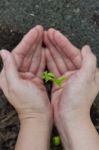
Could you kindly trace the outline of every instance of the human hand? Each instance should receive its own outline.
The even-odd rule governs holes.
[[[1,88],[11,104],[14,106],[18,113],[20,118],[23,118],[32,117],[32,115],[44,115],[48,120],[52,121],[52,112],[48,97],[47,96],[46,90],[43,84],[42,77],[42,73],[45,67],[45,59],[44,52],[42,46],[43,33],[43,29],[41,26],[37,26],[37,27],[31,30],[27,34],[19,44],[12,52],[12,54],[6,51],[1,51],[1,55],[3,59],[3,54],[5,55],[6,59],[4,59],[4,64],[5,64],[1,74],[0,80],[0,84]]]
[[[80,50],[75,47],[75,46],[71,44],[69,40],[60,33],[57,31],[53,29],[49,29],[48,32],[45,32],[44,40],[46,45],[47,45],[48,49],[44,52],[46,52],[47,65],[49,70],[54,73],[57,78],[58,78],[63,75],[67,74],[70,75],[75,72],[78,68],[80,68],[82,62],[81,61],[82,58],[81,57]],[[55,85],[53,85],[52,94],[52,104],[54,108],[54,111],[56,112],[56,109],[58,109],[56,103],[58,103],[59,100],[60,102],[60,96],[63,91],[65,85],[63,83],[62,87],[58,87]],[[55,117],[54,115],[55,119],[60,110],[60,108],[57,113],[56,113],[54,113]]]
[[[19,117],[21,125],[20,130],[18,137],[17,143],[15,149],[18,150],[36,149],[41,150],[48,149],[49,146],[50,134],[52,127],[53,118],[52,117],[52,109],[47,95],[46,90],[43,84],[42,77],[42,73],[45,67],[45,55],[42,46],[43,32],[44,34],[43,28],[40,26],[36,26],[36,27],[28,32],[16,48],[10,53],[5,50],[1,51],[0,53],[3,60],[4,67],[0,75],[0,86],[8,100],[14,107],[17,110]]]
[[[90,108],[99,90],[99,72],[97,71],[96,64],[96,58],[93,54],[88,46],[83,47],[81,52],[80,54],[80,50],[73,46],[68,39],[63,36],[62,34],[57,31],[53,29],[51,29],[47,31],[49,32],[45,32],[45,37],[44,39],[46,44],[48,48],[46,51],[47,64],[49,71],[53,72],[56,76],[57,77],[64,75],[69,80],[64,81],[63,85],[60,87],[55,86],[57,85],[53,85],[52,94],[52,104],[54,112],[54,118],[55,124],[60,134],[65,149],[67,150],[74,149],[78,149],[82,147],[82,149],[86,149],[85,148],[86,143],[88,143],[88,146],[86,148],[93,149],[93,146],[96,150],[98,147],[98,137],[97,133],[92,124],[90,118]],[[79,142],[82,141],[83,139],[83,142]],[[78,136],[81,135],[80,137]]]
[[[55,30],[54,29],[50,29],[49,31],[45,33],[45,42],[48,48],[46,51],[47,64],[50,71],[54,73],[57,76],[55,77],[59,77],[62,75],[71,76],[68,81],[65,81],[63,85],[60,87],[53,86],[52,95],[52,103],[54,111],[54,118],[56,121],[59,117],[59,113],[61,112],[66,115],[67,115],[73,111],[83,110],[90,111],[90,108],[94,99],[97,94],[95,87],[92,87],[96,91],[96,95],[93,94],[93,92],[91,92],[90,97],[86,97],[89,95],[88,89],[91,90],[91,87],[89,84],[90,89],[86,84],[87,84],[90,79],[86,82],[87,78],[85,81],[82,77],[84,73],[87,74],[86,70],[79,67],[83,67],[83,63],[87,61],[87,57],[91,55],[93,56],[92,58],[95,59],[94,57],[92,53],[90,52],[88,56],[85,57],[84,52],[85,51],[87,51],[88,47],[83,48],[81,53],[80,55],[80,50],[75,47],[61,34]],[[84,90],[87,91],[88,94],[86,94],[85,95]],[[89,64],[91,68],[91,64]],[[83,70],[81,73],[81,69]],[[86,98],[88,99],[86,102]],[[93,60],[91,61],[96,61],[94,60]],[[84,98],[85,100],[85,101],[83,100]],[[89,72],[89,67],[88,70]],[[82,91],[81,89],[82,87]],[[82,101],[81,98],[82,97]]]
[[[56,97],[56,102],[54,99],[53,101],[54,109],[56,109],[55,107],[57,107],[56,116],[59,117],[57,114],[58,110],[60,113],[68,118],[71,115],[76,115],[81,113],[85,115],[89,115],[90,117],[90,109],[94,100],[96,97],[98,93],[99,89],[99,74],[98,70],[96,66],[96,59],[95,55],[91,52],[91,50],[89,46],[84,46],[82,49],[81,53],[82,55],[82,65],[80,69],[71,72],[67,71],[64,75],[65,77],[66,75],[68,79],[63,84],[61,88],[54,88],[53,94],[55,94],[56,92],[56,96],[57,96],[57,92],[59,92],[58,94],[62,94],[60,95],[58,95],[58,97],[61,96],[60,101],[59,103]]]

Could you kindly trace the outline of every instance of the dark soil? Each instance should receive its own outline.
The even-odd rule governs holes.
[[[14,150],[15,145],[17,137],[19,130],[19,122],[17,114],[13,107],[8,103],[2,91],[0,91],[0,150]],[[0,47],[1,49],[4,48],[8,49],[10,51],[18,44],[22,37],[23,37],[24,33],[20,33],[18,29],[13,29],[12,31],[10,27],[10,30],[8,26],[4,26],[6,27],[0,27]],[[93,105],[91,112],[91,117],[98,132],[99,130],[99,97],[97,97],[97,98]],[[47,84],[46,86],[50,97],[50,84]],[[53,147],[52,143],[51,146],[54,150],[57,149],[61,150],[61,146],[57,147]],[[57,135],[57,132],[55,128],[52,134]],[[2,67],[2,63],[0,63],[0,70]],[[96,17],[95,15],[94,17]]]

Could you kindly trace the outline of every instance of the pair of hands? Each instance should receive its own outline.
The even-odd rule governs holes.
[[[49,127],[53,122],[53,117],[54,115],[54,120],[57,127],[60,131],[62,118],[71,119],[75,116],[79,116],[81,114],[85,114],[83,115],[89,114],[91,106],[99,90],[99,75],[98,70],[96,67],[96,58],[88,46],[84,46],[81,51],[73,45],[71,44],[69,40],[65,37],[58,31],[53,29],[49,29],[48,31],[44,31],[41,26],[37,26],[31,30],[24,36],[22,40],[16,48],[11,53],[5,50],[1,50],[0,54],[3,60],[4,66],[2,71],[0,75],[0,86],[8,100],[15,108],[19,115],[20,120],[30,118],[43,118]],[[62,87],[57,87],[53,84],[52,93],[52,99],[50,104],[42,79],[42,74],[47,63],[48,70],[54,73],[56,77],[60,77],[61,75],[65,75],[69,77],[69,79],[63,83]],[[45,48],[41,45],[45,44]]]

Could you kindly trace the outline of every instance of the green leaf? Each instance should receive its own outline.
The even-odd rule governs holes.
[[[46,71],[44,72],[43,73],[42,78],[44,79],[46,83],[49,81],[53,81],[56,85],[61,86],[66,79],[66,77],[64,76],[59,77],[61,78],[56,79],[55,75],[51,72]]]
[[[66,78],[63,76],[62,76],[59,78],[54,80],[54,83],[59,86],[61,86],[65,80]]]
[[[46,70],[43,74],[42,78],[46,81],[44,82],[53,81],[55,78],[54,74],[47,71]]]
[[[53,78],[55,78],[55,75],[53,73],[49,72],[48,75],[49,76]]]
[[[57,146],[61,144],[61,141],[60,136],[54,136],[52,139],[54,145]]]

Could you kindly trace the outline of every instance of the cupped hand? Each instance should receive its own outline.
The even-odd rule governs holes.
[[[47,95],[46,90],[43,84],[42,77],[42,73],[45,67],[45,57],[44,52],[42,46],[43,32],[43,28],[40,26],[36,26],[35,28],[31,30],[24,36],[22,40],[16,48],[11,53],[3,49],[0,53],[3,60],[4,66],[2,71],[0,75],[0,86],[8,100],[14,107],[17,111],[19,115],[19,117],[23,119],[32,117],[36,118],[36,116],[43,116],[47,118],[45,119],[52,121],[52,112],[50,103]]]
[[[69,79],[64,81],[63,85],[60,87],[56,87],[56,85],[53,85],[52,94],[52,103],[54,111],[54,117],[57,128],[59,126],[61,122],[60,119],[62,116],[66,119],[67,118],[76,116],[82,113],[87,115],[88,114],[89,116],[90,108],[99,90],[99,74],[96,67],[96,58],[88,46],[83,47],[80,54],[80,50],[70,43],[70,41],[60,33],[53,29],[51,29],[47,31],[49,32],[45,32],[45,42],[48,48],[46,51],[47,65],[49,70],[54,73],[57,77],[59,77],[63,75],[67,77]]]

